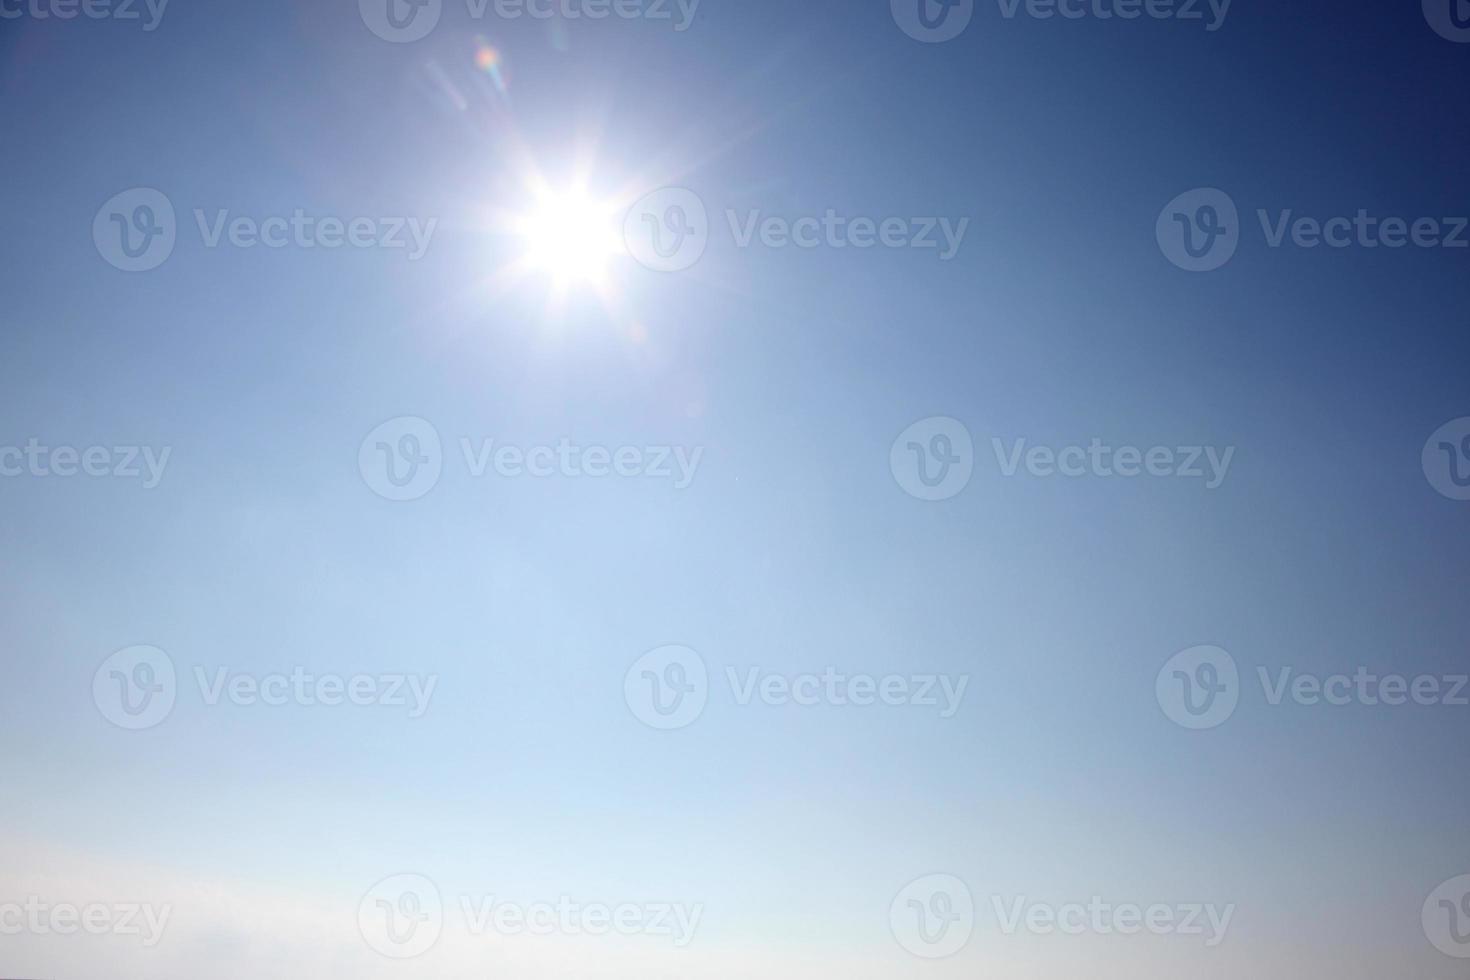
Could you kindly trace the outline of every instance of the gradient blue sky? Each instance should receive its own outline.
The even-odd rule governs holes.
[[[1219,643],[1243,669],[1465,671],[1468,506],[1435,494],[1418,462],[1428,433],[1469,411],[1466,251],[1266,248],[1254,210],[1440,217],[1463,214],[1470,51],[1430,32],[1417,3],[1235,2],[1221,31],[1173,21],[1008,20],[984,3],[964,36],[936,46],[906,38],[883,2],[704,0],[688,32],[637,20],[571,24],[558,44],[535,22],[470,21],[455,1],[423,42],[389,45],[366,31],[352,2],[173,3],[156,32],[110,21],[0,20],[0,297],[0,444],[170,445],[174,456],[159,489],[114,480],[0,479],[0,839],[0,898],[45,888],[80,902],[102,889],[184,897],[160,950],[0,936],[0,974],[51,976],[417,975],[894,977],[898,976],[1464,977],[1420,932],[1419,903],[1441,881],[1469,871],[1464,708],[1268,707],[1255,689],[1226,726],[1196,734],[1171,724],[1154,701],[1154,674],[1179,649]],[[555,178],[590,156],[599,190],[685,185],[707,202],[716,234],[694,270],[662,276],[621,260],[617,314],[582,294],[549,316],[540,284],[488,285],[519,247],[481,219],[516,202],[516,145]],[[402,870],[430,875],[446,894],[704,902],[704,924],[690,949],[484,939],[399,965],[373,957],[354,930],[358,898],[375,880]],[[963,954],[935,964],[909,958],[889,935],[888,902],[907,881],[933,871],[962,876],[978,896],[1236,903],[1230,937],[1216,950],[1176,940],[1000,936],[983,925]],[[737,706],[718,685],[696,725],[664,734],[639,725],[622,700],[623,673],[642,653],[669,642],[693,646],[712,667],[970,674],[964,710],[947,721],[922,710]],[[157,729],[121,732],[98,714],[91,675],[111,652],[137,643],[165,648],[182,669],[437,672],[432,710],[208,707],[189,694]],[[702,445],[699,478],[683,492],[657,480],[470,479],[454,460],[426,499],[390,504],[363,486],[357,446],[378,422],[404,414],[431,419],[448,442]],[[249,213],[438,216],[429,254],[205,249],[192,231],[191,207]],[[1236,446],[1229,480],[1212,492],[1191,481],[1001,478],[989,454],[990,440]],[[737,249],[724,209],[970,218],[962,252]],[[136,185],[162,189],[180,210],[180,244],[159,270],[129,276],[101,261],[89,233],[101,202]],[[1220,186],[1241,208],[1247,239],[1223,270],[1190,276],[1160,255],[1153,222],[1176,193]],[[888,470],[889,443],[913,421],[941,414],[967,424],[980,456],[966,492],[938,504],[907,497]],[[477,33],[504,53],[509,100],[477,87],[470,62]],[[298,903],[346,925],[341,940],[284,911]],[[470,97],[455,109],[431,80],[432,63]]]

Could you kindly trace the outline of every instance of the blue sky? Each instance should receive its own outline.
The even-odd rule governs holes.
[[[1450,677],[1465,671],[1467,505],[1437,492],[1420,461],[1429,434],[1467,414],[1464,250],[1271,247],[1257,216],[1464,216],[1462,91],[1470,50],[1431,31],[1420,5],[1232,4],[1218,31],[1184,19],[1040,19],[981,2],[958,38],[926,44],[904,35],[886,3],[703,0],[684,32],[659,19],[509,20],[447,0],[432,32],[407,44],[375,37],[353,3],[227,5],[171,0],[159,21],[0,19],[0,214],[0,444],[170,450],[161,479],[23,474],[0,477],[3,638],[0,900],[170,905],[164,939],[0,934],[0,974],[37,976],[484,975],[879,977],[1029,975],[1444,977],[1463,971],[1419,921],[1426,895],[1470,868],[1463,761],[1467,706],[1270,703],[1257,671]],[[665,186],[689,189],[708,211],[708,247],[691,269],[659,273],[620,253],[607,259],[603,291],[576,285],[554,300],[555,269],[517,274],[532,174],[558,194],[580,177],[612,213]],[[704,909],[696,938],[468,935],[458,901],[489,894],[514,902],[688,903]],[[1187,936],[1005,934],[992,909],[1017,899],[1233,905],[1228,935],[1214,947]],[[193,213],[434,221],[427,249],[207,246]],[[195,674],[436,677],[422,718],[399,706],[208,703]],[[1225,478],[1004,475],[1001,446],[1234,447]],[[740,704],[728,674],[968,678],[952,718],[922,704]],[[537,446],[701,452],[693,478],[474,475],[461,445]],[[730,222],[821,216],[969,222],[959,249],[740,246]],[[415,959],[379,956],[357,922],[373,883],[406,872],[432,880],[449,910],[438,943]],[[1161,711],[1154,680],[1174,654],[1205,643],[1227,650],[1240,670],[1239,707],[1218,727],[1191,732]],[[1161,208],[1194,188],[1220,188],[1239,210],[1239,246],[1223,267],[1197,274],[1173,266],[1154,235]],[[978,908],[971,938],[946,959],[907,950],[889,908],[908,883],[936,873],[964,880]],[[707,705],[686,728],[654,730],[623,694],[631,665],[669,643],[690,648],[707,667]],[[105,202],[132,188],[156,188],[176,211],[174,251],[150,271],[120,271],[91,235]],[[166,652],[176,671],[177,703],[155,726],[120,729],[91,692],[107,658],[140,644]],[[916,499],[889,463],[899,433],[934,416],[958,420],[972,440],[970,481],[946,500]],[[403,417],[424,420],[441,441],[441,476],[423,496],[396,502],[358,461],[370,432]],[[490,47],[505,89],[474,62]]]

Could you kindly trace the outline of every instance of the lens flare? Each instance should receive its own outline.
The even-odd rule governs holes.
[[[503,95],[508,91],[505,76],[502,69],[503,61],[500,52],[481,37],[477,37],[473,59],[476,69],[490,77],[498,92]]]

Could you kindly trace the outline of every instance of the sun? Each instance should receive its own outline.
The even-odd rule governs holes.
[[[532,208],[515,223],[525,245],[524,263],[528,268],[550,278],[558,290],[580,285],[606,287],[612,260],[625,251],[619,230],[616,205],[596,200],[581,187],[557,190],[549,188],[537,194]]]
[[[554,332],[598,308],[608,320],[631,332],[637,317],[630,310],[638,267],[624,237],[626,217],[633,203],[643,194],[647,178],[621,180],[610,167],[597,165],[594,152],[585,146],[574,153],[555,177],[549,175],[523,147],[509,165],[511,179],[501,185],[500,200],[483,206],[474,220],[494,241],[494,261],[487,267],[482,289],[496,297],[512,297],[535,304],[538,292],[542,300],[538,323]]]

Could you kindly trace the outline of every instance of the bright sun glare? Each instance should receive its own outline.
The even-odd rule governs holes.
[[[530,268],[550,277],[558,289],[583,284],[606,287],[610,261],[624,249],[615,220],[615,207],[592,199],[583,190],[567,190],[539,195],[535,208],[518,223],[527,247],[525,259]]]

